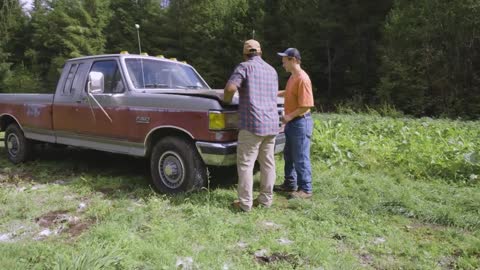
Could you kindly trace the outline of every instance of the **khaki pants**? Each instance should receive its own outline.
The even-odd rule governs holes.
[[[238,188],[238,196],[242,209],[248,211],[251,209],[253,202],[253,170],[255,162],[258,159],[261,171],[261,175],[260,194],[258,198],[259,203],[268,206],[272,205],[273,193],[273,188],[276,178],[274,154],[275,140],[275,136],[258,136],[246,130],[240,130],[238,138],[237,157],[237,167],[239,179]]]

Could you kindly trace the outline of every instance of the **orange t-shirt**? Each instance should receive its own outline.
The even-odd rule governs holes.
[[[312,85],[309,77],[307,73],[302,70],[299,74],[295,75],[291,75],[287,83],[285,90],[285,100],[284,104],[285,110],[285,114],[289,114],[293,112],[300,107],[314,107],[314,102],[312,90]]]

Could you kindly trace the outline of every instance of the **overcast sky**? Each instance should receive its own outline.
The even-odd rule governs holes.
[[[21,3],[26,5],[23,7],[28,10],[30,10],[32,8],[32,4],[33,0],[20,0]]]

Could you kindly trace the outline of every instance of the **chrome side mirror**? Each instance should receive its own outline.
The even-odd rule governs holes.
[[[89,73],[88,88],[88,92],[94,94],[99,94],[104,92],[104,78],[103,73],[99,72],[95,72],[93,71]]]

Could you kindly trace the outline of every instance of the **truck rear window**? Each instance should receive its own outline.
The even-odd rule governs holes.
[[[72,64],[69,71],[64,85],[63,92],[64,95],[70,95],[74,77],[76,72],[78,68],[78,65],[76,64]]]

